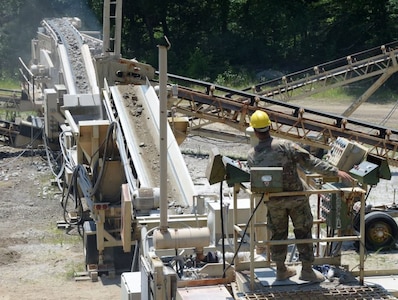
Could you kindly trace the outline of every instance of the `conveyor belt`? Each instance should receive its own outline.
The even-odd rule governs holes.
[[[264,81],[253,86],[248,87],[242,90],[248,92],[252,91],[257,94],[286,101],[306,97],[330,89],[378,76],[382,74],[386,74],[384,81],[388,79],[393,74],[398,71],[396,59],[398,55],[397,41],[377,47],[349,55],[343,58],[324,63],[270,80]],[[379,84],[376,89],[380,86]]]
[[[43,21],[43,23],[54,39],[59,44],[58,49],[60,58],[64,72],[64,77],[69,93],[73,94],[74,93],[81,94],[90,92],[89,85],[90,80],[88,76],[81,48],[84,43],[82,36],[70,22],[67,18],[55,18]],[[65,49],[66,53],[62,53],[62,49]]]
[[[179,83],[178,93],[179,101],[173,103],[173,107],[176,111],[200,121],[203,127],[207,123],[202,121],[223,123],[243,131],[249,126],[249,116],[259,108],[265,110],[269,115],[273,123],[272,130],[275,135],[322,148],[328,148],[331,141],[340,136],[369,146],[369,152],[373,154],[387,159],[390,165],[398,166],[398,130],[341,116],[291,104],[274,99],[250,93],[176,75],[168,74],[169,79]],[[239,99],[227,98],[219,95],[227,93],[239,97]],[[198,86],[202,87],[202,91],[198,91]],[[321,137],[314,140],[314,136]],[[188,88],[192,85],[196,88]],[[243,103],[240,99],[246,99]]]
[[[130,85],[115,86],[110,88],[110,92],[106,97],[106,108],[108,115],[112,121],[118,122],[118,144],[130,189],[133,191],[139,188],[158,187],[160,182],[159,148],[157,144],[159,143],[159,124],[150,124],[157,117],[153,115],[157,101],[157,96],[152,87],[140,86],[135,87]],[[167,135],[168,142],[168,199],[177,206],[191,207],[193,199],[196,193],[186,165],[170,128]]]

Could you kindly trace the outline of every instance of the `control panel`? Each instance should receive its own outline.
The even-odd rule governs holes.
[[[379,181],[379,166],[376,164],[366,161],[362,161],[359,165],[355,165],[350,171],[350,175],[356,179],[361,183],[376,185]]]
[[[325,183],[322,187],[322,189],[329,190],[336,190],[336,193],[332,192],[328,193],[320,193],[320,219],[326,222],[328,226],[334,229],[338,229],[345,230],[350,228],[352,223],[351,218],[350,210],[354,197],[353,196],[352,189],[346,188],[340,183]]]
[[[367,153],[367,149],[363,146],[358,143],[349,140],[341,137],[338,137],[332,145],[331,149],[328,153],[327,158],[330,163],[335,166],[341,170],[348,172],[354,165],[358,165],[365,158]]]
[[[283,167],[252,167],[250,173],[251,191],[256,193],[273,192],[283,192],[283,187],[282,175]]]

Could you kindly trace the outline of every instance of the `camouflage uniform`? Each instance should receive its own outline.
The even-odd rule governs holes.
[[[306,188],[305,184],[300,178],[297,171],[298,165],[307,170],[328,176],[337,176],[338,169],[328,163],[313,156],[307,151],[296,144],[286,140],[270,137],[264,140],[260,140],[259,144],[254,147],[249,151],[247,160],[249,167],[283,167],[283,191],[302,191]],[[303,239],[312,238],[311,232],[313,221],[309,200],[307,196],[287,196],[282,197],[273,197],[267,202],[268,214],[268,224],[272,234],[271,240],[285,240],[288,236],[288,218],[290,217],[294,226],[294,232],[296,239]],[[314,262],[313,244],[298,244],[299,259],[304,262]],[[287,251],[287,245],[276,245],[271,247],[272,260],[275,262],[285,262]]]

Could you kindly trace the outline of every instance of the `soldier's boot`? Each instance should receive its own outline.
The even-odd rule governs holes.
[[[295,275],[296,275],[296,269],[293,267],[286,267],[286,265],[282,262],[280,263],[278,262],[276,263],[277,265],[276,280],[280,281],[285,280]]]
[[[301,280],[313,282],[322,282],[326,279],[325,278],[320,272],[315,270],[312,268],[312,264],[308,262],[303,262],[302,265],[302,270],[299,279]]]

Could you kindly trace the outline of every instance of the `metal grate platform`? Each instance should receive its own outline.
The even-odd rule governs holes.
[[[356,299],[360,300],[365,299],[398,299],[390,294],[382,288],[377,286],[356,286],[354,287],[349,287],[326,289],[304,290],[292,291],[294,290],[286,291],[259,292],[249,293],[239,293],[239,300],[255,300],[290,299],[294,300],[305,299],[318,299],[316,300],[325,299]]]

